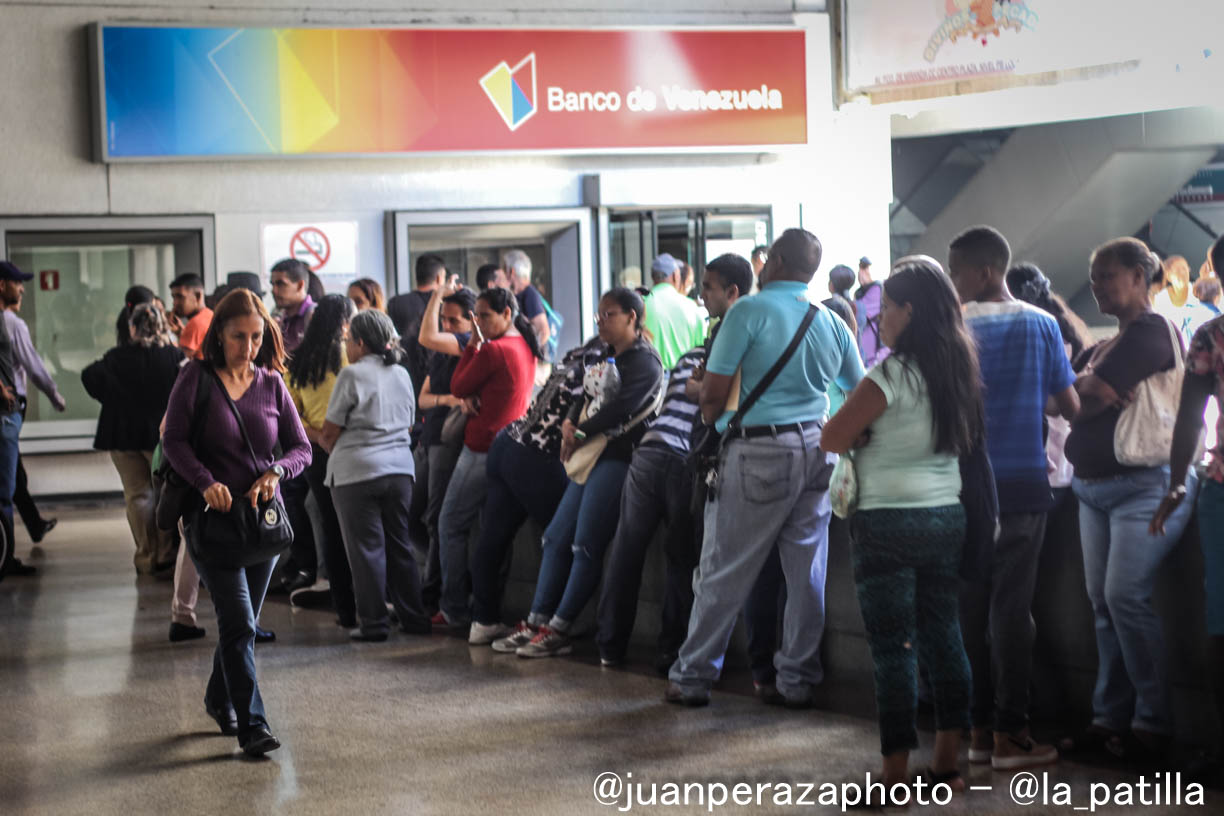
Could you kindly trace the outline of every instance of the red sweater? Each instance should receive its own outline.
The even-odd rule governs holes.
[[[465,445],[474,452],[483,453],[488,451],[496,435],[502,428],[526,413],[534,383],[535,358],[522,336],[504,336],[484,342],[477,352],[474,336],[465,349],[453,373],[450,386],[451,395],[462,398],[477,396],[480,402],[480,413],[470,417],[465,430]]]

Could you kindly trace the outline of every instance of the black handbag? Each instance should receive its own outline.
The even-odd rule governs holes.
[[[971,452],[961,456],[959,462],[962,484],[960,498],[966,514],[966,534],[959,576],[969,582],[989,581],[992,571],[994,546],[998,533],[999,508],[995,479],[984,440],[980,440]]]
[[[213,510],[203,503],[190,515],[191,523],[184,526],[192,557],[205,565],[226,568],[243,568],[270,560],[292,545],[294,535],[283,501],[275,495],[253,507],[245,497],[234,495],[229,512]],[[240,412],[218,377],[217,381],[233,413],[257,473],[262,471]]]
[[[159,530],[168,531],[176,529],[179,519],[189,514],[200,497],[199,492],[171,466],[163,448],[160,465],[154,472],[154,484],[158,485],[155,503],[155,521]],[[201,441],[203,419],[212,389],[204,367],[200,366],[198,372],[197,390],[189,425],[188,441],[193,450],[198,448]]]
[[[718,467],[722,452],[728,442],[738,432],[744,417],[771,385],[793,356],[821,307],[815,304],[809,304],[809,308],[789,344],[774,364],[741,403],[722,434],[717,434],[713,425],[700,425],[694,432],[689,462],[696,470],[690,507],[695,514],[704,512],[704,504],[715,496],[719,477]]]

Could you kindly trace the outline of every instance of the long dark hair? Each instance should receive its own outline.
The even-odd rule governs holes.
[[[908,370],[911,363],[916,366],[925,383],[931,406],[936,452],[958,455],[968,453],[980,442],[984,432],[984,412],[978,360],[974,344],[964,325],[959,299],[950,279],[933,258],[909,257],[899,260],[883,286],[888,298],[898,306],[912,305],[912,317],[907,327],[894,341],[892,353]]]
[[[1013,265],[1007,272],[1006,281],[1008,289],[1017,298],[1049,313],[1057,322],[1064,342],[1070,346],[1073,360],[1085,348],[1093,345],[1093,340],[1086,324],[1069,306],[1063,298],[1052,291],[1050,281],[1035,264],[1025,262]]]
[[[288,365],[290,382],[299,388],[317,386],[323,382],[329,372],[338,373],[341,367],[343,329],[356,313],[356,307],[347,296],[332,294],[323,297],[316,306],[301,343],[291,356]]]
[[[221,334],[228,322],[241,316],[255,316],[260,318],[264,325],[262,344],[254,364],[284,375],[285,371],[285,353],[283,339],[279,326],[272,318],[261,298],[245,288],[234,288],[217,305],[212,321],[202,344],[203,361],[215,370],[223,369],[226,364],[224,349]]]
[[[544,356],[534,329],[529,320],[521,314],[515,294],[509,290],[499,287],[494,287],[483,291],[477,296],[477,300],[485,301],[489,308],[498,313],[502,313],[507,309],[511,310],[513,326],[523,337],[535,357],[539,360],[543,360]]]
[[[402,362],[403,352],[394,326],[391,320],[385,313],[374,310],[366,310],[356,314],[350,321],[350,337],[364,345],[368,353],[380,357],[385,367]]]
[[[125,304],[118,316],[116,323],[116,341],[118,346],[127,346],[133,344],[130,330],[130,319],[135,308],[140,305],[153,303],[155,294],[151,289],[142,285],[134,285],[127,290],[124,297]]]

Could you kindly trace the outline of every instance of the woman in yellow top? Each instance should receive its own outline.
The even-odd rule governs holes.
[[[303,339],[289,363],[287,379],[290,394],[302,420],[306,435],[312,444],[313,460],[305,475],[309,491],[314,495],[320,511],[323,539],[321,551],[329,578],[331,596],[338,615],[337,624],[350,629],[356,626],[355,603],[351,573],[330,491],[324,483],[329,455],[319,446],[319,436],[324,423],[328,404],[340,369],[348,363],[343,349],[350,321],[357,311],[353,301],[341,295],[327,295],[318,302]],[[309,547],[314,548],[314,538],[310,522],[300,501],[292,508],[286,491],[286,508],[292,517],[300,512],[301,519],[291,518],[297,538],[308,538]],[[291,602],[301,606],[312,590],[304,587],[291,594]]]

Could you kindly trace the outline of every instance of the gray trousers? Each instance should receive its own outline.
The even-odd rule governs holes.
[[[791,432],[774,437],[731,440],[720,461],[720,481],[714,498],[706,504],[703,548],[693,584],[695,597],[686,639],[668,677],[690,695],[705,695],[719,676],[733,627],[772,549],[777,546],[787,587],[781,648],[774,657],[777,689],[790,700],[806,699],[824,677],[819,655],[824,623],[824,596],[831,506],[827,490],[835,457],[819,449],[820,429],[812,428],[803,433]]]
[[[428,633],[431,624],[423,608],[419,572],[411,549],[408,520],[414,477],[403,474],[395,474],[353,484],[331,487],[332,495],[352,573],[358,621],[363,634],[386,634],[390,627],[387,602],[391,603],[404,630],[415,633]]]
[[[960,596],[961,628],[973,678],[972,719],[975,728],[990,728],[1007,733],[1020,732],[1028,723],[1033,648],[1036,630],[1031,611],[1047,515],[1043,513],[1005,514],[1000,516],[1000,533],[995,543],[990,581],[965,583]]]

